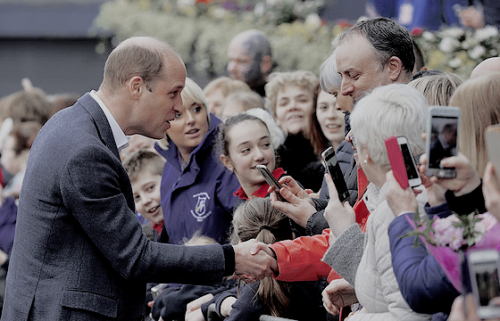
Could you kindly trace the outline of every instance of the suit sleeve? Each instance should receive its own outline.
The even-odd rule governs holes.
[[[126,173],[119,159],[110,154],[103,146],[87,146],[78,150],[65,164],[60,181],[62,198],[65,206],[97,248],[111,265],[123,278],[145,280],[152,282],[167,282],[209,284],[220,281],[224,272],[224,257],[221,245],[210,245],[203,247],[187,247],[163,244],[149,241],[143,234],[139,223],[135,217],[131,186]],[[192,273],[197,270],[201,273]]]

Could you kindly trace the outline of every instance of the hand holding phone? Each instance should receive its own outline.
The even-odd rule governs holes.
[[[477,309],[477,316],[481,319],[487,319],[500,317],[500,268],[500,255],[496,249],[483,249],[479,250],[472,250],[467,253],[467,259],[470,281],[471,286]],[[467,277],[465,274],[463,277]]]
[[[325,166],[332,179],[338,194],[339,199],[341,203],[345,202],[345,201],[349,200],[350,195],[339,164],[333,148],[331,146],[321,153],[322,157]]]
[[[282,197],[279,192],[281,190],[282,186],[278,181],[267,168],[265,165],[256,165],[256,167],[262,175],[268,184],[275,187],[275,191],[280,199],[281,201],[285,201]]]
[[[435,176],[441,178],[455,178],[457,173],[455,168],[443,167],[440,164],[442,159],[458,155],[458,138],[460,118],[460,110],[458,107],[442,106],[431,106],[429,110],[429,121],[427,129],[426,142],[426,154],[428,160],[426,170],[426,176]]]

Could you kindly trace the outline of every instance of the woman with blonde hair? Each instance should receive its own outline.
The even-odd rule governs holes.
[[[441,72],[435,74],[425,75],[425,71],[423,76],[419,77],[411,81],[408,85],[420,91],[427,99],[430,105],[448,106],[451,97],[459,85],[463,84],[463,80],[457,75],[453,73]]]
[[[232,209],[236,198],[234,194],[240,186],[236,175],[224,167],[216,157],[213,148],[221,120],[208,111],[204,91],[192,80],[188,77],[181,93],[184,109],[184,113],[176,115],[175,121],[171,122],[171,126],[166,132],[168,146],[164,149],[156,142],[155,149],[167,160],[163,169],[161,185],[161,206],[163,210],[165,224],[160,236],[160,241],[164,243],[179,244],[183,243],[184,238],[191,238],[198,230],[203,235],[211,237],[221,244],[228,242],[228,234],[232,218]]]
[[[484,133],[487,126],[500,123],[500,72],[492,72],[481,76],[466,80],[455,92],[451,98],[450,105],[460,107],[461,115],[459,134],[459,151],[467,157],[480,175],[482,177],[484,173],[488,159],[488,155],[486,149]]]
[[[274,72],[269,75],[268,82],[265,87],[266,93],[266,108],[271,111],[276,121],[287,137],[279,152],[281,164],[287,173],[293,177],[305,187],[316,192],[320,189],[323,179],[324,168],[319,159],[319,154],[315,150],[311,140],[311,132],[310,119],[316,107],[319,88],[319,78],[310,71],[299,70],[290,72]]]

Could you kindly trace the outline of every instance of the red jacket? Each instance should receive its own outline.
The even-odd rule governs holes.
[[[275,243],[269,246],[276,252],[279,274],[275,277],[277,280],[290,282],[297,281],[314,281],[328,276],[328,283],[332,280],[341,278],[329,265],[322,261],[323,256],[329,247],[329,241],[330,229],[325,229],[322,234],[318,235],[300,237],[293,240],[288,240]],[[364,232],[366,229],[366,223],[369,213],[363,200],[361,197],[366,190],[367,182],[366,177],[363,172],[358,169],[358,187],[361,192],[359,197],[353,209],[356,215],[356,221]]]

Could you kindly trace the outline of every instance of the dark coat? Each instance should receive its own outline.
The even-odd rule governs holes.
[[[224,273],[224,253],[220,245],[183,247],[149,241],[143,233],[136,216],[132,188],[127,174],[122,165],[112,131],[104,112],[90,94],[86,94],[73,106],[59,112],[50,119],[38,134],[31,150],[21,192],[15,239],[10,261],[5,301],[2,316],[2,321],[29,320],[127,320],[142,320],[146,281],[208,284],[220,281]]]

